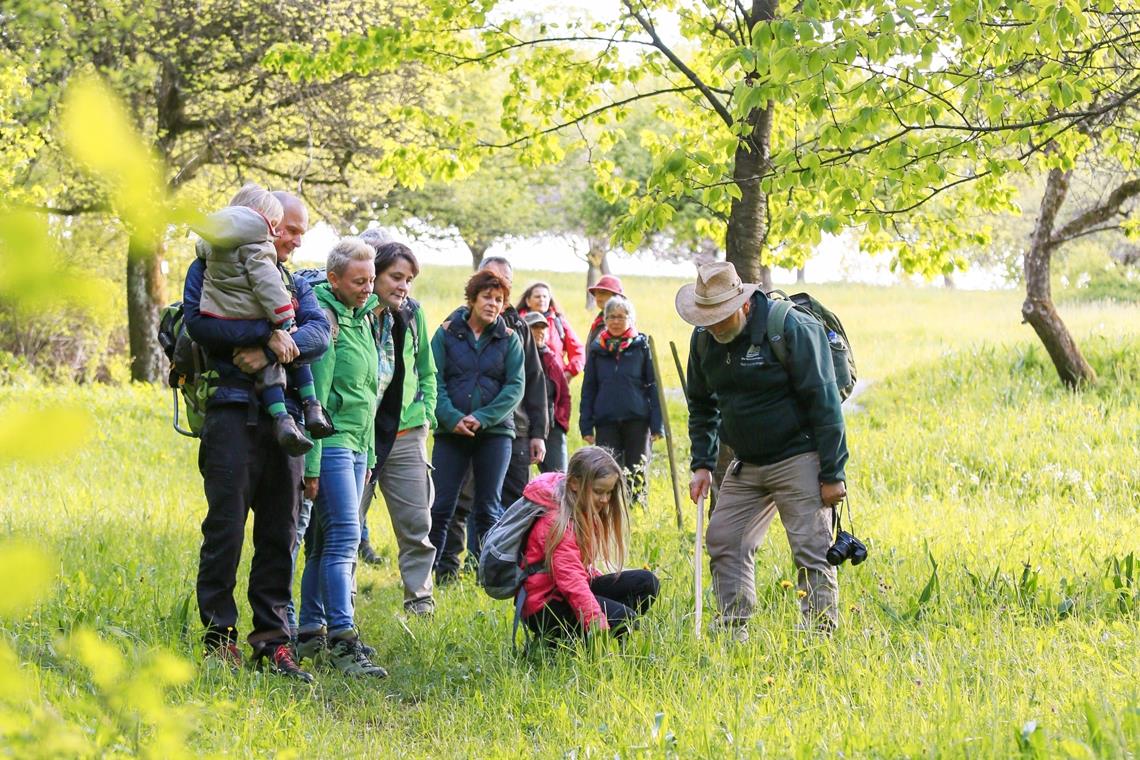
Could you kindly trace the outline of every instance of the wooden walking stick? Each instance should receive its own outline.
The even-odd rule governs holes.
[[[670,341],[670,347],[680,381],[682,390],[687,400],[687,382],[685,369],[681,362],[676,344],[672,341]]]
[[[703,612],[703,586],[702,582],[703,564],[703,529],[705,509],[705,497],[703,493],[698,500],[697,505],[694,563],[695,595],[695,635],[697,639],[701,639],[703,626],[702,622]]]
[[[647,336],[652,359],[657,390],[658,399],[663,421],[670,475],[675,505],[676,520],[678,529],[683,529],[683,512],[677,476],[673,439],[667,404],[659,361],[652,336]]]

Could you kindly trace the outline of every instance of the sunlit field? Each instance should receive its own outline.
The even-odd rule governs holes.
[[[793,633],[798,611],[790,553],[777,523],[757,557],[759,603],[747,645],[693,633],[693,505],[684,503],[685,529],[677,530],[664,442],[656,444],[649,509],[634,511],[632,565],[650,567],[662,578],[662,598],[623,646],[599,639],[577,649],[550,652],[513,649],[510,639],[512,604],[489,599],[468,575],[438,593],[434,619],[404,619],[391,528],[380,504],[370,514],[373,542],[388,562],[359,568],[358,624],[391,676],[385,681],[356,681],[322,670],[313,688],[246,670],[238,674],[202,665],[193,589],[204,502],[194,443],[171,430],[169,390],[146,387],[0,387],[0,409],[34,409],[62,401],[88,409],[96,424],[80,447],[62,456],[0,462],[0,537],[23,539],[49,552],[52,584],[39,602],[13,618],[0,613],[0,632],[19,662],[0,662],[0,754],[71,756],[150,752],[157,756],[440,757],[1135,757],[1140,751],[1140,390],[1140,308],[1106,304],[1062,307],[1063,315],[1101,377],[1098,387],[1077,395],[1064,390],[1030,328],[1020,323],[1019,294],[833,285],[807,287],[845,320],[865,389],[849,408],[850,488],[855,530],[871,549],[867,563],[841,568],[841,628],[830,640]],[[689,330],[672,311],[679,280],[624,278],[642,330],[654,336],[666,386],[682,485],[688,483],[685,408],[668,342],[687,356]],[[459,303],[465,269],[424,272],[414,291],[435,325]],[[582,275],[515,273],[516,297],[532,279],[547,279],[580,335],[594,315],[585,308]],[[236,593],[245,623],[246,552]],[[715,611],[706,583],[705,620]],[[18,588],[25,579],[16,574],[1,581]]]

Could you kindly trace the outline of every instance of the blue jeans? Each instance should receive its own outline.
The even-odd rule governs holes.
[[[438,564],[450,520],[454,513],[459,494],[468,466],[472,467],[474,483],[474,499],[472,507],[472,520],[475,542],[475,556],[484,536],[501,514],[502,508],[500,494],[512,452],[512,438],[502,435],[479,435],[473,438],[449,434],[436,435],[432,457],[433,481],[436,494],[431,511],[431,528],[429,540],[436,549],[436,560]]]
[[[319,487],[314,506],[314,540],[306,542],[306,565],[302,576],[299,630],[307,633],[326,626],[330,636],[354,629],[353,598],[353,577],[357,552],[360,540],[359,505],[363,491],[368,455],[345,449],[325,446],[322,452]]]
[[[298,514],[297,529],[297,539],[292,551],[292,565],[291,578],[295,577],[297,559],[312,515],[313,502],[302,497]],[[296,638],[298,625],[292,591],[286,610],[290,636]]]

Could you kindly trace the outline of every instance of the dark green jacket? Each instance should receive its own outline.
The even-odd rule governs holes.
[[[822,325],[796,310],[790,311],[784,328],[790,359],[787,370],[782,366],[770,346],[766,326],[769,300],[759,291],[753,298],[749,321],[741,335],[725,346],[717,342],[702,328],[695,329],[691,339],[687,378],[692,467],[715,470],[720,438],[726,442],[741,461],[757,465],[773,464],[799,454],[816,451],[821,459],[820,482],[845,481],[844,466],[848,457],[843,416],[825,329]]]

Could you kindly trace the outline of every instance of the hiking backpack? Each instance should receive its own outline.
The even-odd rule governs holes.
[[[528,537],[537,519],[545,514],[547,507],[525,498],[520,498],[503,513],[484,537],[480,553],[477,571],[477,582],[489,596],[495,599],[508,599],[514,597],[521,587],[526,578],[545,569],[545,562],[524,567],[522,561]]]
[[[794,309],[810,316],[824,326],[829,344],[836,382],[841,400],[846,400],[851,394],[856,383],[857,371],[850,345],[844,328],[838,316],[813,297],[804,292],[787,296],[783,291],[773,290],[767,294],[770,300],[767,327],[770,344],[781,364],[787,367],[790,359],[785,341],[785,323],[788,312]]]
[[[769,299],[769,309],[766,329],[772,349],[780,363],[787,369],[790,359],[785,341],[786,314],[794,309],[809,316],[824,327],[828,340],[839,394],[842,402],[850,396],[856,383],[856,367],[845,330],[837,315],[813,297],[803,292],[788,296],[783,291],[774,290],[766,293]],[[697,336],[697,355],[705,354],[711,337],[706,329],[701,329]]]
[[[484,537],[477,566],[477,582],[489,596],[495,599],[509,599],[515,596],[515,608],[512,631],[512,646],[517,642],[517,634],[526,597],[524,582],[530,576],[547,570],[545,562],[524,566],[522,562],[528,538],[536,522],[548,509],[544,506],[525,498],[521,498],[505,510]]]
[[[182,302],[176,302],[161,309],[158,333],[158,340],[171,364],[167,382],[172,391],[173,407],[173,427],[180,435],[199,438],[204,421],[207,403],[215,388],[218,377],[217,371],[208,367],[207,357],[201,346],[190,337],[186,329]],[[184,402],[186,428],[181,426],[179,398],[180,394]]]

